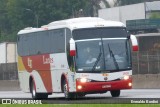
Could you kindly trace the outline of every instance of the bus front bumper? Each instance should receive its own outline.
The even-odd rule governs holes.
[[[132,88],[132,80],[131,78],[127,80],[118,80],[114,81],[98,82],[85,82],[83,83],[79,81],[76,81],[76,92],[82,92],[86,93],[95,92],[102,92],[114,90],[130,89]]]

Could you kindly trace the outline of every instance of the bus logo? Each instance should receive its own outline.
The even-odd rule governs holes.
[[[31,69],[32,67],[32,61],[29,57],[28,59],[28,65]]]
[[[43,58],[43,64],[48,64],[53,63],[53,58],[46,58],[44,55]]]
[[[107,81],[109,79],[106,77],[104,77],[104,80]]]

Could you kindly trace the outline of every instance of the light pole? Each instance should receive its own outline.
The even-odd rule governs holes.
[[[38,15],[32,10],[27,8],[24,10],[32,12],[35,16],[36,20],[36,23],[38,29],[39,18]]]

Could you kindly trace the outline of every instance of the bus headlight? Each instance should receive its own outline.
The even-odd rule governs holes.
[[[81,87],[83,86],[79,85],[76,87],[80,90],[83,88]]]
[[[129,75],[125,75],[120,79],[127,80],[131,77]]]
[[[125,75],[124,78],[124,80],[128,80],[130,77],[127,75]]]
[[[92,80],[84,78],[80,78],[76,80],[82,83],[90,82]]]

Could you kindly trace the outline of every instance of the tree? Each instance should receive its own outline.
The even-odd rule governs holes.
[[[160,12],[154,12],[150,14],[152,15],[148,18],[153,19],[160,19]]]
[[[16,35],[18,31],[26,27],[37,27],[37,19],[39,27],[43,25],[45,25],[53,21],[65,19],[73,17],[80,11],[78,10],[83,10],[84,16],[87,15],[88,7],[88,1],[84,0],[1,0],[0,7],[0,41],[16,41]]]
[[[102,8],[100,4],[101,3],[103,3],[107,9],[108,8],[110,7],[108,2],[105,0],[88,0],[87,2],[87,6],[88,8],[86,10],[87,16],[92,16],[93,17],[98,16],[98,10]]]
[[[115,3],[119,6],[127,5],[131,4],[142,3],[140,2],[145,2],[147,0],[117,0],[117,3]]]

